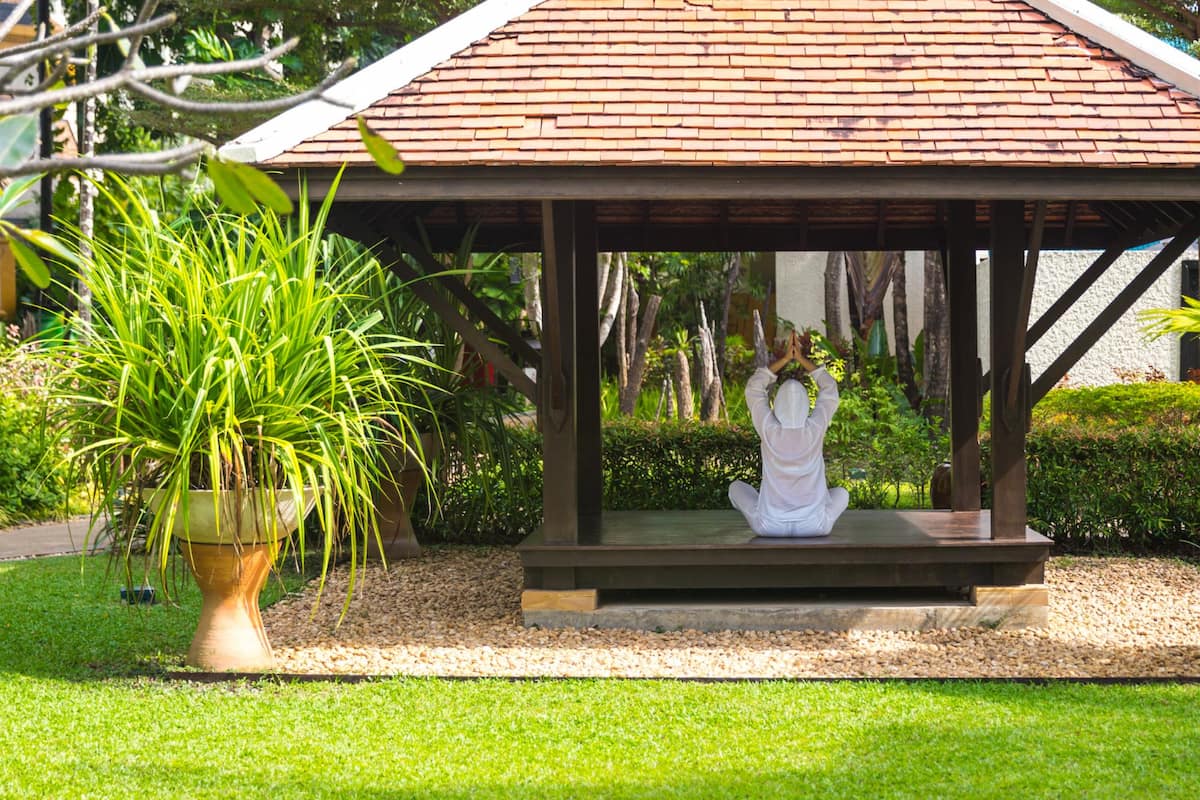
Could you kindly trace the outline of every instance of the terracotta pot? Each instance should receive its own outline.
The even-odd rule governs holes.
[[[369,559],[389,561],[420,556],[420,547],[415,537],[411,519],[411,510],[423,478],[423,472],[413,455],[403,448],[391,448],[386,454],[391,481],[386,474],[376,498],[377,520],[383,547],[381,551],[378,543],[372,538],[367,545]],[[427,464],[440,453],[440,440],[435,434],[427,433],[420,436],[422,454]]]
[[[270,671],[276,666],[259,611],[258,599],[283,541],[294,531],[315,500],[315,492],[307,489],[299,499],[294,492],[278,492],[273,515],[256,492],[222,492],[215,508],[209,491],[189,492],[187,515],[176,516],[171,533],[180,539],[180,549],[195,578],[203,598],[199,622],[187,655],[187,665],[211,671]],[[143,493],[152,511],[159,512],[154,490]]]

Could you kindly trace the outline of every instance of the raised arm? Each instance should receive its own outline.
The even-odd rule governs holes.
[[[809,373],[818,387],[818,393],[810,419],[810,423],[819,426],[822,431],[826,430],[838,406],[839,398],[837,383],[824,367],[814,367]]]
[[[776,375],[772,369],[775,365],[771,368],[761,367],[755,370],[747,382],[745,390],[745,397],[754,428],[758,434],[762,437],[763,426],[771,413],[768,394],[770,385],[774,382]]]

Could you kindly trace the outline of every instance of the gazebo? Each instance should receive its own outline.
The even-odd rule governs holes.
[[[1081,0],[487,0],[480,5],[337,85],[328,95],[287,112],[226,146],[224,154],[283,171],[286,186],[305,176],[312,197],[322,197],[340,165],[348,165],[337,196],[334,224],[411,278],[418,274],[399,257],[410,252],[428,273],[439,269],[417,246],[418,222],[437,248],[454,249],[468,226],[478,225],[477,248],[543,252],[543,341],[535,350],[454,278],[436,278],[469,313],[417,283],[430,305],[539,408],[545,470],[544,525],[521,545],[526,622],[593,624],[608,594],[635,590],[868,589],[968,589],[976,608],[1034,609],[1025,621],[1044,619],[1043,566],[1052,542],[1026,527],[1025,443],[1030,408],[1200,233],[1200,63]],[[952,511],[846,513],[830,537],[813,540],[757,540],[736,512],[602,512],[597,276],[597,252],[620,250],[939,250],[944,254],[951,325]],[[1042,375],[1030,376],[1024,353],[1127,248],[1165,239],[1170,241]],[[1102,249],[1103,254],[1043,317],[1028,318],[1041,249]],[[990,250],[990,376],[981,376],[978,357],[975,252]],[[378,171],[358,136],[356,114],[395,145],[409,166],[400,177]],[[991,391],[992,509],[981,512],[979,422],[983,392]]]

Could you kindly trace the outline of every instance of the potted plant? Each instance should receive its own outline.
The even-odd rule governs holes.
[[[336,184],[315,214],[303,199],[293,219],[265,211],[247,217],[223,211],[202,197],[189,213],[169,220],[138,191],[119,183],[104,194],[122,220],[116,240],[94,242],[92,256],[81,259],[75,280],[90,294],[92,324],[75,332],[58,389],[63,424],[73,446],[72,457],[95,489],[97,514],[123,508],[113,535],[128,565],[136,540],[163,574],[178,550],[191,568],[204,596],[200,622],[187,657],[188,664],[211,670],[266,670],[274,663],[258,612],[257,596],[273,563],[294,547],[303,560],[306,526],[320,528],[322,581],[335,550],[350,549],[352,586],[366,539],[376,533],[373,500],[384,469],[372,450],[378,441],[413,435],[400,389],[407,380],[405,366],[416,359],[414,344],[382,329],[380,315],[354,316],[347,311],[360,300],[376,266],[362,258],[330,265],[322,240]],[[343,541],[339,530],[356,532]]]

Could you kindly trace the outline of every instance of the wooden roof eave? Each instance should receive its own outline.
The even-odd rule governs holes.
[[[387,174],[370,164],[350,166],[342,177],[337,199],[342,201],[383,202],[481,200],[701,200],[930,199],[1023,200],[1200,201],[1200,168],[1060,167],[967,166],[961,167],[631,167],[488,166],[409,167],[400,177]],[[283,168],[280,182],[295,198],[301,176],[307,179],[310,198],[321,199],[339,170],[331,166]]]

